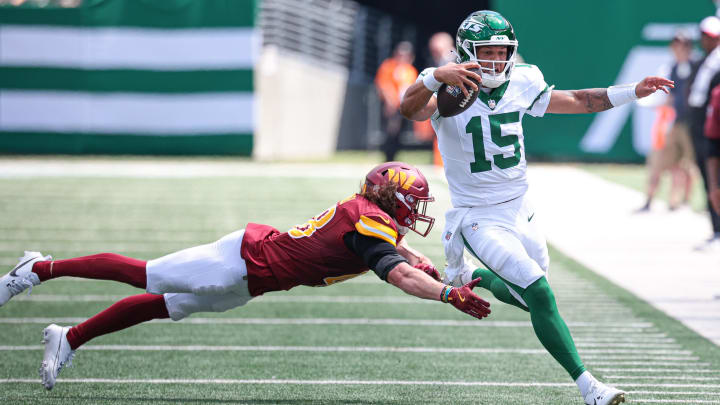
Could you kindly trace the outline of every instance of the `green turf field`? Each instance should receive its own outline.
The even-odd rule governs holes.
[[[493,314],[480,322],[442,303],[418,300],[386,284],[371,273],[327,288],[296,288],[289,292],[267,294],[244,307],[219,314],[199,314],[179,323],[153,322],[97,339],[78,351],[73,367],[63,371],[53,392],[43,390],[36,373],[42,356],[41,331],[48,323],[75,324],[110,305],[115,299],[143,291],[111,282],[65,279],[51,281],[0,308],[0,403],[125,404],[129,403],[252,404],[461,404],[582,404],[576,386],[536,341],[526,313],[491,299]],[[355,191],[364,172],[348,178],[328,170],[323,176],[307,175],[302,167],[281,176],[258,164],[252,172],[240,172],[231,177],[185,178],[0,178],[0,265],[9,270],[25,248],[64,258],[107,251],[148,259],[186,247],[212,241],[253,221],[271,224],[282,230],[302,222]],[[598,377],[629,391],[629,403],[720,403],[720,348],[551,248],[551,284],[588,368]],[[443,263],[440,239],[443,210],[449,206],[447,191],[438,174],[430,175],[437,202],[431,212],[440,222],[426,240],[412,235],[410,242],[438,263]]]

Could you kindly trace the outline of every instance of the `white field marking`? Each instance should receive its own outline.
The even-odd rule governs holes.
[[[61,378],[57,381],[64,383],[94,383],[117,384],[224,384],[229,385],[272,384],[295,385],[410,385],[481,386],[514,387],[576,387],[575,383],[521,382],[495,382],[473,381],[414,381],[392,380],[312,380],[268,379],[150,379],[103,379],[97,378],[87,379],[67,379]],[[715,389],[720,388],[719,384],[660,384],[631,383],[622,385],[625,387],[652,388],[696,388]],[[0,379],[0,383],[39,383],[40,379],[28,378],[10,378],[6,379]]]
[[[670,368],[672,369],[664,368],[595,368],[594,370],[602,372],[636,372],[659,373],[700,373],[715,374],[720,373],[720,370],[714,369],[684,369]]]
[[[425,347],[367,347],[345,346],[216,346],[194,345],[89,345],[82,347],[82,350],[101,351],[226,351],[249,352],[360,352],[367,353],[371,352],[388,353],[460,353],[465,354],[480,353],[484,354],[505,353],[540,355],[548,354],[545,349],[514,349],[492,348],[447,348]],[[26,346],[0,346],[0,351],[25,351],[44,350],[44,346],[40,345]]]
[[[683,346],[679,344],[667,343],[622,343],[596,343],[576,342],[576,346],[581,347],[589,348],[590,347],[602,347],[625,348],[634,348],[640,346],[644,348],[661,348],[670,349],[674,348],[678,349]]]
[[[391,380],[329,380],[251,379],[102,379],[98,378],[84,379],[66,379],[62,378],[57,381],[64,383],[95,383],[118,384],[218,384],[241,385],[259,384],[308,385],[421,385],[458,386],[486,386],[509,387],[575,387],[574,383],[517,382],[494,382],[472,381],[413,381]],[[0,379],[0,383],[39,383],[40,379]]]
[[[234,324],[275,325],[382,325],[405,326],[460,326],[483,327],[531,327],[531,323],[526,321],[496,321],[474,320],[463,321],[449,320],[435,320],[387,319],[352,318],[188,318],[178,322],[186,324]],[[0,317],[0,324],[12,324],[63,323],[76,323],[84,321],[88,318],[20,318]],[[171,323],[175,322],[164,318],[164,320],[152,320],[151,323]],[[575,323],[569,322],[569,326],[582,327],[587,325],[584,323]],[[632,328],[634,324],[629,324],[627,328]],[[591,326],[597,326],[597,323],[592,323]],[[618,324],[613,323],[616,327]]]
[[[589,364],[592,366],[618,366],[622,365],[629,366],[660,366],[683,367],[706,367],[711,364],[707,362],[663,362],[641,361],[594,361]]]
[[[615,356],[593,355],[584,355],[583,358],[591,360],[592,359],[607,360],[605,361],[615,360],[619,361],[630,360],[637,360],[658,361],[688,361],[699,360],[699,357],[687,355],[683,356],[630,356],[626,355],[622,356]],[[613,364],[617,364],[617,363],[613,361]]]
[[[678,342],[672,338],[666,338],[667,335],[663,333],[662,336],[653,337],[649,336],[643,336],[631,337],[619,336],[614,338],[612,337],[577,337],[574,339],[576,343],[579,342],[636,342],[643,343],[641,342],[656,343],[673,343]]]
[[[444,348],[422,347],[383,347],[307,346],[216,346],[194,345],[181,346],[167,345],[92,345],[87,348],[97,348],[91,350],[135,351],[277,351],[342,352],[393,352],[448,353],[508,353],[531,354],[548,354],[545,349],[494,348]],[[0,346],[0,350],[8,351],[41,350],[44,346]],[[641,353],[654,354],[652,350],[645,351],[636,349],[635,353]],[[613,350],[605,351],[591,351],[595,353],[609,353]],[[589,351],[581,351],[582,354]]]
[[[257,303],[325,303],[378,304],[436,304],[436,302],[429,300],[424,300],[410,296],[324,296],[320,295],[306,296],[284,295],[282,296],[263,296],[252,299],[248,304]],[[25,295],[15,299],[23,301],[48,302],[113,302],[127,297],[127,295],[78,295],[34,294],[29,296]]]
[[[656,394],[665,395],[720,395],[720,391],[716,392],[698,391],[627,391],[628,394],[639,394],[652,395]]]
[[[646,380],[644,379],[657,380],[666,380],[671,379],[676,380],[699,381],[720,381],[720,377],[701,377],[679,376],[625,376],[607,375],[603,375],[604,378],[621,380],[619,379],[639,379]]]
[[[692,404],[720,404],[720,401],[714,400],[706,400],[684,399],[667,399],[645,398],[633,398],[632,401],[634,403],[649,403],[653,404],[660,403],[669,403]]]

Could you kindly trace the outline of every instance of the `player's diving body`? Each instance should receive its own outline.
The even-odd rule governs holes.
[[[38,252],[27,252],[12,271],[0,279],[0,306],[27,288],[53,278],[68,276],[118,281],[146,289],[147,293],[126,298],[75,327],[48,326],[44,331],[45,351],[40,371],[44,388],[52,389],[61,369],[71,361],[75,349],[95,337],[123,329],[152,319],[171,318],[176,321],[198,312],[220,312],[243,305],[253,298],[271,291],[288,290],[298,285],[324,286],[350,279],[371,269],[382,279],[410,294],[423,298],[446,302],[476,318],[483,318],[490,313],[489,304],[471,291],[478,280],[458,288],[442,284],[438,273],[428,258],[408,246],[403,237],[410,229],[426,237],[435,220],[425,214],[427,204],[433,200],[426,179],[418,169],[400,162],[389,162],[373,168],[367,175],[361,192],[344,199],[303,224],[282,233],[268,225],[249,223],[246,228],[227,235],[213,243],[183,250],[147,262],[114,254],[104,254],[54,261]]]
[[[540,117],[547,113],[577,114],[603,111],[670,87],[674,83],[661,77],[650,77],[630,85],[578,90],[555,90],[547,85],[539,68],[528,64],[515,64],[517,42],[512,26],[503,16],[491,11],[472,12],[462,23],[456,37],[458,63],[424,70],[404,95],[400,109],[407,118],[415,120],[430,120],[436,132],[454,209],[447,212],[443,238],[447,258],[446,281],[458,286],[463,281],[483,277],[478,285],[491,291],[499,300],[529,311],[534,330],[541,343],[575,380],[586,403],[602,405],[624,402],[624,392],[600,383],[585,368],[579,356],[568,328],[558,312],[552,290],[546,278],[549,260],[545,239],[538,226],[538,219],[527,196],[526,162],[521,121],[525,114]],[[460,87],[467,96],[468,89],[479,90],[470,77],[481,83],[477,100],[466,111],[451,117],[439,117],[435,93],[443,83]],[[464,247],[488,268],[474,270],[462,260]],[[480,69],[479,75],[468,69]]]

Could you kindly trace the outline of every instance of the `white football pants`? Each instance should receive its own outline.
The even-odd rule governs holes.
[[[539,220],[526,194],[507,202],[485,207],[473,207],[465,216],[460,227],[467,247],[481,262],[505,281],[524,289],[540,278],[547,275],[549,266],[549,257],[545,238],[540,229]],[[518,293],[508,285],[511,293],[524,304]]]
[[[244,233],[244,229],[227,235],[215,242],[182,250],[147,262],[147,293],[163,294],[170,317],[176,321],[198,312],[222,312],[245,304],[252,298],[248,289],[246,264],[240,253]]]

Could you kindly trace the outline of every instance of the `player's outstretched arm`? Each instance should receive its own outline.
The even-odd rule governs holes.
[[[479,69],[479,64],[472,62],[461,64],[455,64],[451,63],[432,70],[421,80],[416,82],[408,88],[404,95],[400,106],[400,110],[403,116],[410,120],[421,121],[428,120],[437,109],[436,99],[432,96],[440,87],[444,83],[454,86],[458,86],[465,95],[468,96],[468,88],[478,92],[477,86],[468,78],[471,77],[479,83],[482,81],[481,76],[468,69]]]
[[[576,114],[600,112],[650,95],[659,90],[669,94],[668,88],[674,88],[674,81],[660,77],[650,76],[639,82],[627,85],[613,86],[606,88],[599,88],[575,90],[554,90],[551,94],[550,102],[547,111],[548,113],[567,114]]]
[[[474,280],[462,287],[455,288],[441,283],[434,280],[424,272],[414,268],[404,262],[399,264],[388,273],[387,281],[407,293],[425,299],[437,300],[451,304],[459,310],[479,319],[483,318],[490,314],[490,304],[472,292],[472,288],[481,280],[479,278]]]

